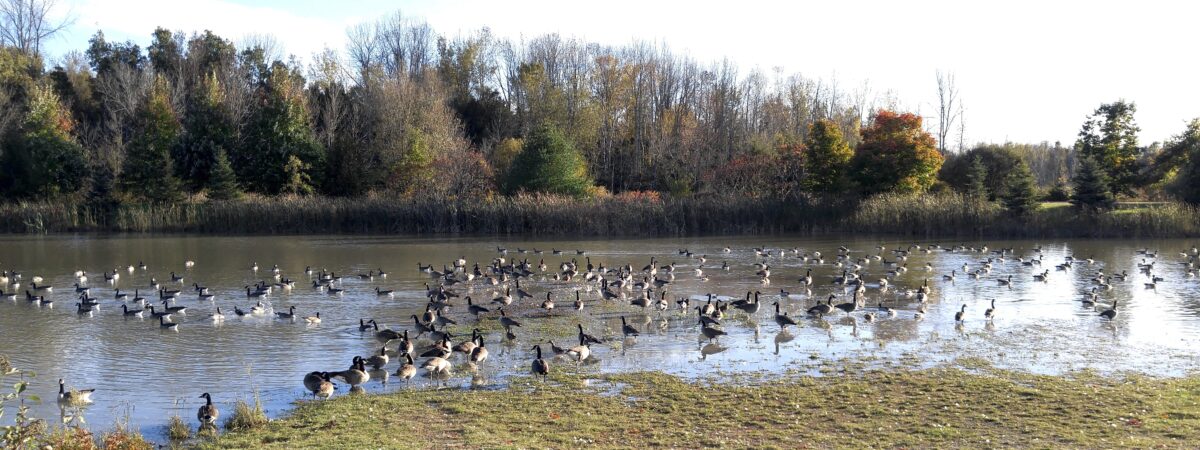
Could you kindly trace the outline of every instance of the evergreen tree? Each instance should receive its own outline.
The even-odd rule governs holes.
[[[181,127],[170,105],[165,80],[159,79],[137,118],[137,133],[128,147],[122,171],[121,184],[122,190],[133,199],[154,203],[167,203],[182,200],[182,184],[175,175],[170,151],[177,143]]]
[[[283,169],[285,176],[285,180],[281,193],[307,196],[313,194],[314,190],[311,184],[311,180],[307,172],[310,167],[294,155],[290,155]]]
[[[236,176],[230,163],[226,153],[223,149],[218,149],[216,160],[208,180],[207,191],[208,198],[216,200],[231,200],[240,198],[242,193],[237,183]]]
[[[178,145],[174,148],[174,156],[176,164],[176,173],[186,184],[186,188],[193,192],[197,192],[208,185],[216,162],[216,156],[221,149],[230,148],[234,141],[235,127],[223,108],[224,94],[221,84],[213,73],[206,77],[197,91],[190,95],[183,122],[184,129]]]
[[[1082,157],[1078,163],[1076,172],[1072,180],[1074,187],[1070,202],[1078,208],[1085,210],[1094,211],[1113,207],[1115,203],[1111,189],[1109,188],[1107,175],[1097,162],[1087,157]]]
[[[1036,184],[1031,172],[1026,164],[1020,163],[1006,178],[1005,189],[1001,198],[1005,208],[1010,213],[1019,217],[1028,216],[1038,208],[1038,202],[1036,195]]]
[[[1134,120],[1136,109],[1135,103],[1120,100],[1114,103],[1101,105],[1085,123],[1082,127],[1075,145],[1078,154],[1096,161],[1108,180],[1108,186],[1114,195],[1131,192],[1137,180],[1139,170],[1138,165],[1139,148],[1136,134],[1140,131]]]
[[[540,192],[583,197],[588,195],[593,183],[587,172],[586,162],[567,137],[555,127],[547,124],[539,127],[525,139],[521,152],[513,161],[507,177],[506,190],[509,194],[521,191]]]
[[[967,178],[966,193],[973,198],[980,199],[985,201],[989,199],[988,191],[986,183],[988,174],[987,168],[984,164],[981,157],[977,155],[972,158],[972,162],[968,169]]]
[[[809,134],[805,144],[807,148],[807,169],[805,179],[805,186],[809,192],[836,192],[845,188],[845,171],[854,154],[852,149],[845,141],[839,127],[833,122],[827,119],[822,119],[812,124],[809,129]]]
[[[296,188],[295,175],[287,170],[300,168],[310,188],[319,185],[319,176],[324,167],[324,151],[314,138],[309,123],[302,90],[303,80],[294,70],[279,61],[271,66],[265,83],[260,89],[261,100],[255,107],[245,128],[244,144],[230,154],[238,180],[246,190],[270,194],[282,192],[286,186]],[[302,164],[296,165],[290,160],[294,157]]]

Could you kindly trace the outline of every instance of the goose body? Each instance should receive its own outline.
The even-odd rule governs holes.
[[[215,427],[216,422],[219,417],[219,410],[212,402],[210,393],[204,393],[199,397],[206,399],[206,403],[200,407],[197,413],[197,418],[200,422],[202,427],[206,426]]]

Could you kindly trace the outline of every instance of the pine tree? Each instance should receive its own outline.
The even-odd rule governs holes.
[[[212,168],[210,176],[208,180],[207,189],[208,198],[215,200],[232,200],[240,198],[242,193],[237,183],[236,176],[230,163],[226,153],[223,149],[218,149],[216,156],[216,161]]]
[[[1007,176],[1003,194],[1001,198],[1006,210],[1013,215],[1020,217],[1028,216],[1038,208],[1038,201],[1036,197],[1036,184],[1031,172],[1026,164],[1021,163]]]
[[[152,93],[139,113],[137,120],[137,132],[133,140],[128,146],[120,183],[122,190],[133,199],[154,203],[168,203],[182,200],[182,185],[179,179],[175,176],[170,152],[177,142],[181,127],[169,103],[165,80],[159,79]]]
[[[260,87],[261,100],[254,108],[244,129],[244,144],[231,149],[230,156],[240,183],[246,190],[263,193],[272,194],[301,187],[295,183],[295,174],[286,172],[290,168],[302,168],[306,184],[311,188],[319,185],[319,177],[325,166],[325,151],[315,140],[308,122],[309,118],[304,99],[302,77],[293,69],[278,61],[271,66],[264,86]],[[294,157],[302,164],[296,165],[290,160]]]
[[[532,133],[524,142],[522,150],[512,162],[506,185],[506,191],[510,193],[521,191],[539,192],[568,195],[576,197],[584,197],[589,194],[593,183],[587,172],[586,162],[567,137],[552,125],[542,125]]]
[[[220,149],[227,148],[234,142],[235,127],[221,105],[224,100],[224,92],[218,78],[213,74],[204,80],[196,91],[190,94],[183,121],[183,132],[173,154],[176,165],[176,173],[186,184],[186,188],[194,193],[209,185],[209,179],[215,166],[217,153]]]
[[[1107,175],[1097,162],[1087,157],[1082,157],[1079,161],[1075,174],[1072,180],[1074,187],[1070,202],[1078,208],[1085,210],[1094,211],[1113,207],[1115,203],[1112,193],[1109,187]]]
[[[986,183],[988,171],[980,156],[977,155],[972,158],[971,164],[967,173],[967,182],[966,191],[968,195],[976,199],[989,200],[989,195]]]

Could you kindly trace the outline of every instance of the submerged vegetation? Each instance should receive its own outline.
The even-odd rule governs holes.
[[[1056,377],[1021,374],[984,368],[982,373],[953,368],[894,372],[853,370],[827,377],[773,376],[743,384],[688,382],[672,376],[652,372],[602,376],[596,380],[570,374],[553,375],[547,383],[518,378],[508,390],[492,391],[418,389],[383,395],[344,396],[328,401],[303,402],[287,417],[255,431],[230,433],[197,444],[203,448],[262,448],[393,447],[421,446],[483,448],[554,448],[580,446],[600,448],[654,447],[677,448],[713,447],[778,448],[981,447],[1176,448],[1200,438],[1200,379],[1103,378],[1088,374]]]

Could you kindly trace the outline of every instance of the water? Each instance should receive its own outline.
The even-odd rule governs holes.
[[[372,334],[358,331],[358,319],[371,318],[392,329],[412,328],[411,315],[422,312],[430,276],[417,270],[418,263],[441,265],[463,256],[486,267],[502,245],[512,258],[544,259],[552,272],[562,260],[586,260],[573,251],[583,248],[593,263],[615,268],[628,263],[638,270],[655,256],[660,264],[679,263],[667,298],[703,299],[706,293],[740,298],[749,290],[762,291],[763,309],[751,318],[731,308],[723,323],[728,334],[712,344],[700,337],[694,313],[644,311],[623,301],[602,302],[594,286],[555,281],[549,273],[521,283],[535,297],[507,309],[524,324],[514,343],[503,343],[493,313],[482,319],[491,356],[474,375],[457,354],[451,387],[501,388],[509,376],[528,372],[532,345],[552,338],[559,345],[574,344],[574,324],[581,321],[591,334],[607,336],[612,343],[593,346],[595,356],[582,370],[596,372],[659,370],[687,377],[728,377],[743,373],[803,373],[823,376],[845,362],[883,368],[929,367],[972,357],[1002,368],[1053,374],[1091,368],[1103,373],[1136,372],[1159,376],[1185,376],[1200,363],[1200,281],[1188,275],[1179,252],[1196,244],[1185,240],[990,241],[990,248],[1012,247],[1016,252],[975,281],[961,272],[964,263],[974,270],[991,254],[968,251],[913,252],[905,263],[910,270],[890,279],[891,288],[881,293],[876,282],[891,269],[873,260],[860,271],[867,282],[866,312],[881,302],[898,312],[867,323],[863,312],[830,314],[825,320],[804,319],[804,310],[833,292],[845,303],[850,292],[829,282],[847,268],[834,266],[838,246],[846,245],[854,258],[874,255],[884,246],[883,260],[896,260],[890,249],[907,247],[913,242],[887,238],[705,238],[536,242],[500,239],[443,239],[391,237],[169,237],[24,236],[0,238],[0,268],[23,273],[18,293],[28,289],[34,275],[53,287],[53,308],[17,299],[0,301],[0,351],[18,368],[36,373],[30,390],[44,401],[33,405],[33,415],[53,419],[64,413],[55,405],[56,379],[65,378],[69,387],[97,389],[94,403],[74,418],[104,429],[123,416],[151,437],[162,439],[168,415],[179,414],[195,428],[199,394],[209,391],[226,416],[236,400],[260,398],[271,416],[281,414],[305,394],[300,381],[306,372],[345,370],[354,355],[368,355],[380,349]],[[112,289],[147,291],[152,276],[166,287],[184,291],[177,304],[189,307],[176,332],[161,330],[154,319],[124,318]],[[263,299],[276,312],[296,304],[298,317],[321,312],[320,325],[262,317],[236,318],[232,309],[253,305],[243,287],[270,278],[275,264],[298,285]],[[101,307],[90,316],[76,314],[73,273],[84,269]],[[1098,270],[1131,275],[1100,294],[1101,307],[1085,307],[1080,303]],[[334,296],[312,289],[306,266],[345,274],[343,295]],[[755,246],[774,248],[769,286],[754,276]],[[780,334],[771,307],[783,288],[792,294],[780,303],[800,324]],[[934,289],[922,320],[913,318],[919,303],[903,294],[920,286],[926,278]],[[496,288],[477,282],[451,288],[488,304]],[[460,323],[450,330],[467,335],[474,324],[460,298],[450,316]],[[790,252],[780,258],[780,248],[823,252],[825,264],[805,263]],[[704,282],[693,274],[699,262],[677,253],[682,247],[707,256]],[[1164,278],[1154,290],[1143,287],[1150,278],[1137,270],[1142,261],[1155,262],[1154,275]],[[394,379],[384,386],[376,373],[366,391],[381,392],[407,388]],[[538,306],[549,289],[557,294],[558,308],[548,317]],[[621,315],[643,333],[637,340],[621,340]],[[1054,267],[1069,255],[1096,260],[1061,272]],[[571,310],[574,289],[582,289],[587,306],[583,315]],[[202,302],[190,288],[193,282],[209,287],[216,299]],[[803,292],[796,280],[811,268],[816,281],[811,292]],[[1097,314],[1118,300],[1120,315],[1111,323]],[[1040,245],[1043,265],[1026,267],[1016,259],[1038,256],[1031,249]],[[389,276],[365,281],[353,275],[381,267]],[[207,317],[218,305],[228,318],[214,325]],[[994,321],[983,319],[992,298],[998,305]],[[122,277],[107,284],[100,273],[117,269]],[[956,326],[954,314],[966,303],[966,322]],[[374,287],[396,290],[393,297],[376,296]],[[1034,281],[1032,274],[1049,270],[1047,282]],[[142,261],[148,268],[128,273],[126,267]],[[545,250],[544,255],[518,253],[517,248]],[[184,276],[184,283],[170,283],[172,270]],[[1160,250],[1156,259],[1139,253],[1138,249]],[[941,278],[954,269],[960,274],[952,283]],[[1012,286],[1002,286],[995,280],[1013,275]],[[426,388],[429,379],[417,379],[413,388]],[[386,371],[399,367],[394,357]]]

